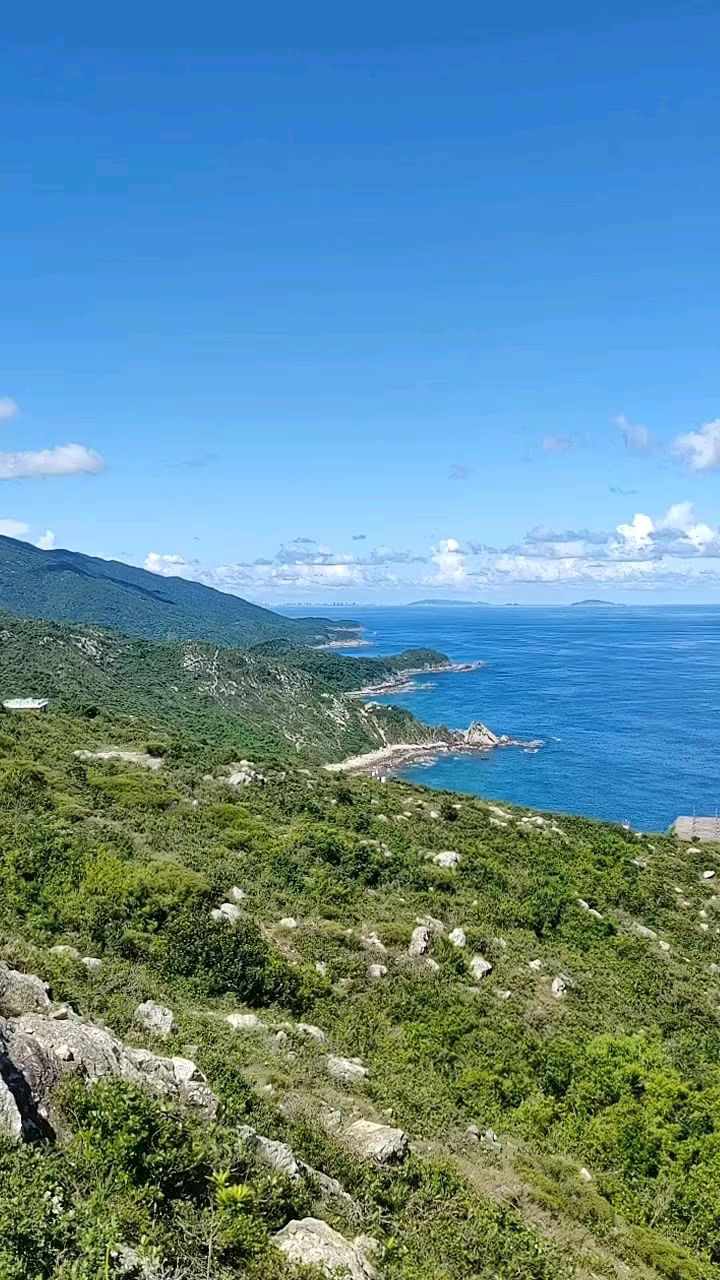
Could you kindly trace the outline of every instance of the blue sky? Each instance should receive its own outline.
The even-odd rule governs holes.
[[[548,14],[525,2],[506,12],[470,4],[267,7],[259,13],[221,3],[182,11],[162,1],[111,13],[79,2],[63,13],[48,5],[6,17],[1,62],[3,300],[0,357],[0,531],[199,578],[259,600],[405,600],[432,595],[559,602],[588,594],[620,599],[720,600],[720,389],[718,385],[720,15],[713,4],[556,4]]]

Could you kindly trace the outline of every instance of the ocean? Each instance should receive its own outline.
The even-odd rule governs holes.
[[[371,644],[358,652],[370,656],[393,653],[409,647],[428,646],[441,650],[456,662],[483,659],[490,665],[478,671],[418,677],[428,687],[382,699],[404,706],[425,721],[462,729],[475,719],[486,722],[494,731],[522,738],[541,737],[547,745],[535,754],[499,749],[486,756],[462,755],[403,768],[399,775],[432,787],[446,788],[536,808],[630,822],[636,830],[665,830],[678,814],[715,814],[720,808],[720,607],[564,608],[450,608],[407,607],[347,608],[338,612],[359,619]]]

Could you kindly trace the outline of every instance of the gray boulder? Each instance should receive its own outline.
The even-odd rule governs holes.
[[[371,931],[362,935],[359,940],[363,949],[367,951],[374,951],[381,955],[387,954],[387,948],[375,931]]]
[[[318,1043],[324,1043],[326,1039],[325,1032],[316,1025],[300,1022],[296,1024],[296,1031],[303,1036],[314,1040]]]
[[[377,1280],[378,1273],[370,1261],[369,1253],[379,1248],[369,1237],[359,1237],[352,1243],[322,1220],[309,1217],[299,1220],[292,1220],[272,1238],[274,1244],[285,1256],[290,1263],[317,1267],[325,1276],[344,1275],[349,1280]]]
[[[235,1030],[250,1030],[250,1031],[262,1029],[264,1025],[258,1015],[253,1013],[231,1013],[226,1016],[225,1022]]]
[[[401,1129],[368,1120],[360,1119],[351,1124],[344,1134],[344,1140],[356,1155],[365,1160],[371,1160],[379,1164],[386,1164],[402,1160],[409,1150],[410,1140],[407,1134]]]
[[[234,902],[223,902],[217,910],[219,914],[217,917],[213,911],[213,918],[222,920],[226,920],[232,924],[238,923],[243,918],[243,914],[240,908]]]
[[[22,973],[2,965],[0,969],[0,1013],[4,1016],[18,1016],[28,1013],[40,1012],[49,1010],[51,1003],[47,984],[35,975]]]
[[[478,981],[489,975],[493,969],[492,963],[479,954],[473,956],[470,962],[470,968],[474,979]]]
[[[135,1022],[157,1035],[167,1036],[177,1029],[172,1009],[148,1000],[137,1006],[134,1013]]]
[[[461,855],[456,851],[446,850],[435,854],[432,859],[433,863],[438,866],[445,869],[451,869],[459,864],[461,860]]]
[[[416,917],[416,925],[422,926],[426,927],[433,938],[445,932],[445,927],[442,921],[432,916],[427,916],[423,917]]]
[[[346,1208],[350,1209],[357,1218],[360,1214],[359,1207],[338,1181],[315,1169],[297,1157],[295,1153],[287,1143],[271,1139],[259,1134],[250,1126],[241,1126],[239,1132],[248,1148],[256,1157],[258,1161],[295,1182],[313,1180],[318,1184],[321,1194],[326,1197],[342,1200]]]
[[[367,1077],[369,1073],[367,1069],[359,1058],[347,1058],[329,1055],[326,1061],[327,1074],[333,1079],[343,1083],[354,1083]]]
[[[78,960],[81,958],[78,949],[71,945],[67,944],[59,944],[50,948],[50,953],[73,960]]]
[[[24,1132],[51,1134],[54,1128],[52,1113],[52,1095],[57,1085],[69,1075],[77,1075],[88,1083],[111,1078],[121,1078],[142,1086],[154,1093],[183,1102],[205,1116],[214,1116],[218,1101],[193,1063],[189,1059],[160,1057],[146,1050],[127,1046],[107,1029],[83,1022],[76,1016],[58,1020],[38,1014],[26,1014],[16,1019],[0,1022],[0,1061],[3,1076],[13,1095],[22,1117]]]
[[[0,1078],[0,1138],[14,1142],[19,1141],[22,1135],[23,1126],[21,1113],[14,1096],[4,1079]]]
[[[653,940],[657,939],[657,934],[653,929],[638,922],[632,922],[630,926],[631,931],[637,936]]]
[[[427,926],[420,925],[413,930],[408,948],[408,954],[413,958],[417,958],[424,955],[429,950],[431,938],[430,932]]]

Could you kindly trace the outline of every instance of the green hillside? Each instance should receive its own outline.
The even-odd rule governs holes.
[[[383,660],[356,659],[301,647],[258,649],[223,648],[198,642],[161,643],[90,626],[75,627],[0,614],[0,699],[29,696],[49,698],[86,715],[109,711],[124,717],[131,730],[135,717],[144,716],[156,732],[167,731],[243,753],[261,748],[268,754],[327,762],[383,746],[388,741],[421,741],[437,736],[405,710],[365,705],[342,697],[343,692],[366,682],[387,679],[400,665],[414,666],[418,651]]]
[[[0,609],[23,616],[40,617],[61,621],[91,623],[158,640],[195,639],[229,645],[252,645],[280,636],[299,644],[333,640],[342,635],[344,624],[320,618],[289,619],[237,597],[179,577],[163,577],[118,561],[107,561],[66,550],[42,551],[27,543],[0,536]]]
[[[418,671],[451,665],[447,655],[429,648],[409,649],[397,655],[390,655],[379,658],[365,657],[359,654],[349,658],[340,654],[297,645],[284,640],[267,642],[255,648],[257,653],[281,661],[286,665],[316,676],[337,690],[352,691],[388,681],[405,671]]]
[[[399,783],[332,777],[304,764],[271,766],[258,753],[246,786],[230,787],[206,757],[193,764],[186,739],[166,738],[162,767],[152,770],[84,755],[120,743],[143,749],[156,721],[108,717],[78,718],[55,708],[43,716],[5,716],[0,723],[0,954],[16,975],[0,967],[0,1161],[0,1274],[4,1280],[236,1280],[320,1280],[321,1271],[293,1269],[283,1251],[298,1222],[343,1243],[354,1280],[710,1280],[720,1275],[720,987],[718,957],[720,848],[681,846],[670,836],[636,836],[608,824],[537,814]],[[147,1030],[138,1013],[149,999],[167,1008],[167,1034]],[[89,1026],[94,1054],[112,1032],[115,1056],[85,1059],[82,1038]],[[153,1070],[195,1082],[159,1093]],[[49,995],[18,974],[36,974],[51,985]],[[192,1063],[202,1071],[219,1105],[215,1111]],[[388,1146],[373,1157],[366,1143],[379,1135]]]

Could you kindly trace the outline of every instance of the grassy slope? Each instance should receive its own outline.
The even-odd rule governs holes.
[[[355,653],[351,659],[337,653],[316,650],[282,641],[272,641],[257,647],[257,653],[280,661],[285,665],[314,676],[337,691],[352,691],[374,684],[382,683],[405,671],[449,665],[447,655],[432,649],[408,649],[399,654],[386,656],[382,658],[370,658]]]
[[[195,639],[229,645],[252,645],[273,638],[285,638],[299,644],[336,638],[341,624],[323,619],[289,619],[237,597],[179,577],[164,578],[134,566],[114,561],[102,560],[66,550],[41,551],[30,544],[0,536],[0,609],[24,616],[50,618],[58,621],[91,623],[158,640]]]
[[[192,1045],[226,1107],[205,1159],[225,1168],[237,1119],[245,1115],[264,1132],[290,1141],[311,1163],[339,1176],[363,1205],[364,1227],[390,1245],[383,1272],[388,1280],[584,1280],[626,1277],[705,1280],[720,1274],[720,986],[716,972],[720,905],[703,871],[720,869],[720,849],[680,847],[671,837],[637,838],[609,825],[564,817],[540,827],[474,799],[445,797],[409,785],[271,769],[267,786],[230,791],[205,777],[207,768],[178,743],[159,777],[121,766],[77,765],[72,750],[113,740],[114,725],[53,714],[35,719],[6,718],[0,743],[0,920],[6,955],[52,980],[56,994],[131,1037],[131,1009],[143,997],[170,1003],[180,1024],[173,1051]],[[88,1261],[102,1242],[122,1239],[154,1249],[185,1277],[280,1276],[272,1254],[227,1242],[222,1228],[209,1263],[206,1236],[213,1210],[210,1183],[192,1192],[193,1160],[153,1208],[146,1198],[160,1175],[128,1161],[124,1101],[111,1091],[92,1120],[77,1105],[70,1126],[81,1132],[66,1154],[37,1151],[30,1173],[23,1152],[6,1157],[0,1195],[7,1275],[96,1279]],[[367,1172],[322,1131],[323,1103],[350,1117],[393,1115],[416,1142],[417,1153],[397,1172]],[[206,915],[234,883],[246,889],[248,918],[261,924],[275,960],[252,992],[233,954],[202,953]],[[363,1057],[371,1075],[355,1088],[334,1087],[324,1075],[321,1047],[298,1036],[276,1046],[267,1035],[231,1034],[220,1017],[231,1008],[260,1007],[280,998],[263,1016],[270,1023],[298,1015],[323,1027],[334,1051]],[[433,949],[439,973],[408,964],[407,945],[417,917],[429,914],[468,933],[465,952],[438,938]],[[51,1221],[42,1206],[17,1246],[18,1225],[48,1169],[63,1190],[62,1209]],[[105,958],[94,976],[46,951],[60,941]],[[259,1226],[309,1209],[277,1200],[256,1191]],[[442,871],[426,855],[450,847],[463,855],[456,871]],[[474,983],[467,962],[478,951],[495,965],[489,977]],[[500,1150],[469,1139],[468,1124],[496,1130]],[[359,939],[373,929],[387,946],[386,957],[369,956]],[[366,963],[382,957],[387,977],[371,983]],[[565,999],[554,999],[549,984],[559,974],[568,982]],[[290,933],[277,922],[291,913],[301,926]],[[39,1262],[8,1265],[13,1249]],[[655,931],[656,939],[636,935],[637,922]]]
[[[380,747],[387,741],[424,741],[429,731],[408,712],[387,707],[369,709],[339,695],[367,678],[385,679],[393,670],[384,662],[361,660],[358,674],[356,660],[300,648],[287,650],[288,661],[253,650],[221,648],[196,642],[166,644],[88,627],[77,627],[0,615],[0,697],[39,696],[62,700],[65,705],[114,711],[131,718],[140,715],[151,721],[156,732],[173,731],[205,739],[242,753],[261,743],[266,754],[297,755],[325,762]]]

